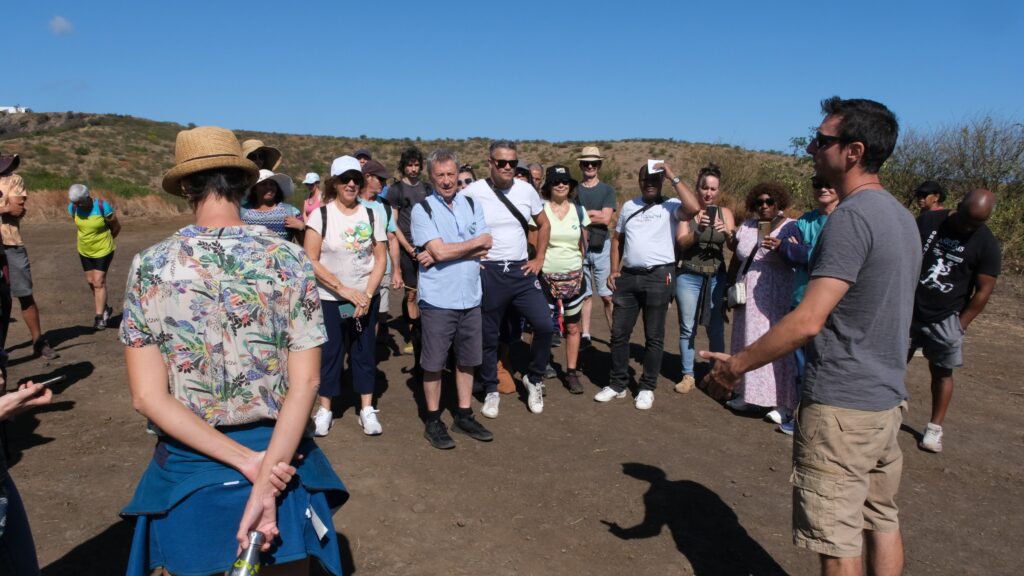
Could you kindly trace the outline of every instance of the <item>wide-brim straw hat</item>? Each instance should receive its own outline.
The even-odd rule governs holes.
[[[600,161],[605,159],[605,157],[601,155],[598,147],[594,146],[587,146],[582,148],[581,154],[577,157],[577,161],[589,160],[594,161]]]
[[[263,151],[266,163],[262,168],[275,171],[280,163],[282,158],[282,153],[276,148],[265,145],[261,140],[251,139],[242,142],[242,155],[247,158],[253,153],[257,151]]]
[[[275,173],[269,170],[261,169],[259,172],[259,176],[256,182],[253,186],[261,182],[268,180],[274,181],[278,186],[285,198],[290,197],[294,191],[294,185],[292,180],[288,175],[280,173]]]
[[[20,163],[20,156],[16,154],[12,155],[0,154],[0,174],[2,174],[16,170]]]
[[[186,196],[180,185],[182,179],[193,174],[211,169],[235,168],[244,171],[248,176],[250,185],[256,181],[259,175],[257,166],[242,154],[242,149],[233,132],[227,129],[213,126],[204,126],[179,132],[176,139],[175,150],[175,166],[166,172],[163,178],[162,187],[165,192],[178,196]]]

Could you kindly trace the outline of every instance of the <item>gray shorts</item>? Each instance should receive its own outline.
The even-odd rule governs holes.
[[[421,308],[422,348],[420,363],[425,372],[441,372],[446,364],[449,349],[454,345],[457,366],[470,367],[479,366],[482,362],[482,321],[480,306],[465,310],[455,310],[435,308]]]
[[[926,324],[913,321],[911,327],[911,351],[922,347],[924,356],[931,364],[941,368],[951,369],[962,367],[962,343],[965,332],[961,326],[958,314],[954,313],[944,320],[930,324]]]
[[[31,296],[33,291],[32,279],[29,259],[27,253],[25,246],[4,246],[9,269],[11,295],[18,298]]]
[[[583,296],[588,297],[592,296],[596,288],[597,294],[602,297],[611,297],[613,293],[607,285],[607,281],[611,271],[610,257],[611,241],[609,238],[605,243],[601,252],[588,252],[584,258],[584,273],[587,278],[587,286]]]
[[[378,312],[381,314],[388,314],[390,309],[390,295],[391,275],[386,273],[381,282],[378,292],[380,296],[380,303]]]

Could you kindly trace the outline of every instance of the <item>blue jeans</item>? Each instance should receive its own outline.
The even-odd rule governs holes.
[[[701,287],[704,277],[698,274],[682,273],[676,278],[676,294],[680,328],[680,354],[682,358],[682,371],[684,375],[694,375],[694,365],[697,309]],[[725,275],[721,273],[710,278],[711,302],[710,324],[706,327],[711,352],[724,352],[724,320],[722,315],[723,295],[725,284]]]

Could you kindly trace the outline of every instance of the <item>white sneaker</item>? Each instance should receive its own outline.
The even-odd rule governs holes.
[[[314,435],[318,437],[323,437],[327,436],[328,432],[332,425],[333,421],[333,415],[331,411],[320,406],[314,416]]]
[[[767,413],[764,418],[767,421],[780,425],[792,418],[790,412],[784,408],[775,408]]]
[[[493,419],[498,417],[499,411],[500,394],[497,392],[491,392],[486,394],[484,404],[481,410],[481,414],[486,417]]]
[[[534,384],[530,380],[528,375],[524,375],[522,380],[528,392],[527,404],[530,411],[535,414],[539,414],[543,412],[544,403],[543,396],[543,383],[538,383]]]
[[[942,426],[931,423],[928,423],[923,437],[919,443],[919,447],[924,450],[929,452],[938,453],[942,451],[942,441],[943,431]]]
[[[641,390],[635,398],[635,407],[640,410],[647,410],[652,407],[654,398],[653,391],[649,390]]]
[[[594,396],[594,400],[598,402],[607,402],[613,399],[621,399],[626,397],[627,393],[626,389],[623,389],[620,393],[609,386],[606,386]]]
[[[379,411],[370,406],[368,406],[360,410],[358,420],[363,430],[364,434],[374,436],[382,434],[382,427],[376,415]]]

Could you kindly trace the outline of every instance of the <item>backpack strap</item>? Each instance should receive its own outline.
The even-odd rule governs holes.
[[[328,220],[327,215],[327,205],[323,205],[319,208],[320,212],[322,221],[321,234],[321,239],[326,239],[326,233]]]
[[[364,208],[366,212],[369,224],[370,230],[370,236],[372,240],[374,236],[374,229],[375,219],[372,208],[367,204],[363,204]]]
[[[587,247],[584,236],[583,213],[583,209],[578,201],[573,201],[577,216],[580,232],[579,243],[583,257],[586,258]]]
[[[423,209],[430,219],[433,220],[432,208],[425,197],[419,204]]]

